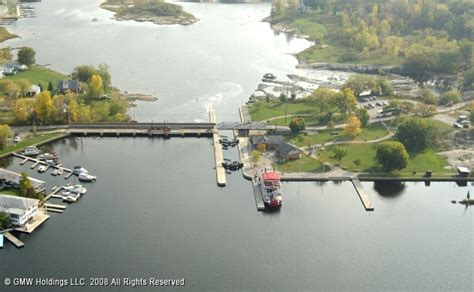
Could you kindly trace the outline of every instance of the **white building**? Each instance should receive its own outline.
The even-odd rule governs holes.
[[[37,214],[39,206],[39,200],[15,196],[7,195],[0,194],[0,212],[4,212],[9,214],[13,225],[21,226],[28,222],[32,218]]]

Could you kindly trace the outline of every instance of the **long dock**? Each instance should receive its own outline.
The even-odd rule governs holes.
[[[225,170],[222,164],[224,160],[224,158],[222,146],[219,141],[219,134],[217,128],[214,127],[212,131],[213,135],[213,139],[215,162],[216,166],[215,167],[216,171],[217,185],[220,186],[225,186],[226,184],[226,175]],[[209,118],[211,123],[216,123],[216,118],[215,113],[213,109],[210,109],[209,114]]]
[[[262,211],[265,210],[265,207],[263,199],[263,195],[261,190],[257,182],[253,178],[252,183],[255,200],[256,206],[258,211]]]
[[[65,179],[69,178],[73,173],[73,169],[66,168],[61,165],[52,166],[43,161],[39,160],[35,158],[29,157],[16,152],[11,153],[16,157],[22,159],[24,159],[19,163],[22,165],[29,161],[33,162],[33,164],[30,169],[35,169],[39,164],[44,165],[48,167],[47,170],[49,170],[49,168],[56,169],[62,169],[63,171],[68,173],[65,177]]]
[[[43,205],[45,206],[44,207],[48,208],[49,209],[55,209],[64,210],[68,207],[66,205],[62,205],[47,203]]]
[[[24,247],[24,243],[22,242],[12,234],[10,232],[6,232],[3,234],[5,238],[18,248],[22,248]]]
[[[352,178],[351,181],[355,188],[363,204],[366,211],[373,211],[374,209],[373,205],[363,187],[359,179],[357,178]]]

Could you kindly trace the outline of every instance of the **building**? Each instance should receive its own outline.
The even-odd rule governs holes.
[[[251,142],[254,147],[256,147],[260,144],[264,144],[266,147],[265,149],[268,151],[275,151],[279,144],[283,142],[284,140],[283,136],[275,135],[267,135],[265,136],[252,136],[251,138]]]
[[[31,87],[27,94],[30,96],[35,96],[41,92],[41,88],[37,85],[31,85]]]
[[[25,224],[32,218],[36,215],[39,209],[39,200],[15,196],[7,195],[0,194],[0,212],[5,212],[10,216],[12,224],[17,226],[21,226]]]
[[[470,171],[467,167],[463,167],[459,166],[457,168],[459,177],[465,177],[465,178],[469,177],[470,173]]]
[[[21,178],[21,174],[17,173],[1,168],[0,169],[0,188],[2,188],[12,186],[18,186]],[[45,188],[45,182],[34,178],[29,177],[30,180],[33,186],[36,190],[43,189]]]
[[[70,91],[76,93],[76,94],[81,92],[81,89],[80,84],[78,80],[58,80],[57,88],[58,92],[59,93],[65,93],[68,91]]]
[[[285,142],[281,142],[276,149],[276,154],[280,159],[285,160],[293,160],[300,159],[302,155],[300,150],[294,146]]]

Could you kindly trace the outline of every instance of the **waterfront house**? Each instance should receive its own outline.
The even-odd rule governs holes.
[[[66,93],[68,90],[77,94],[81,92],[81,89],[80,84],[78,80],[58,80],[57,87],[58,93]]]
[[[0,188],[3,188],[11,186],[18,186],[21,178],[21,174],[14,172],[1,168],[0,169]],[[44,189],[45,187],[45,182],[31,177],[29,177],[30,180],[34,188],[38,190],[40,189]]]
[[[27,94],[27,95],[31,96],[35,96],[41,92],[41,88],[37,85],[31,85],[31,87]]]
[[[264,144],[267,151],[275,151],[277,148],[284,140],[283,136],[277,135],[268,135],[262,136],[264,135],[261,135],[257,136],[252,136],[251,139],[252,146],[256,147],[260,144]]]
[[[292,145],[285,142],[281,142],[276,149],[276,155],[281,159],[286,161],[289,160],[293,160],[300,159],[302,154],[300,150]]]
[[[0,212],[4,212],[10,216],[12,224],[17,226],[21,226],[25,224],[32,218],[36,215],[39,209],[39,200],[29,198],[25,198],[16,196],[6,195],[0,194]]]

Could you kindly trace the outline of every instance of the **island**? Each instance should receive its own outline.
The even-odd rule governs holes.
[[[114,19],[121,20],[134,20],[140,22],[151,22],[158,25],[171,25],[173,24],[188,25],[192,24],[200,20],[191,14],[183,10],[181,6],[174,4],[165,2],[162,0],[107,0],[100,5],[101,8],[114,12],[115,12]]]

